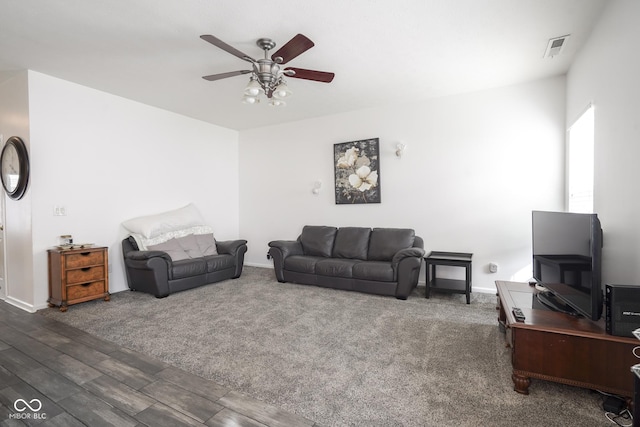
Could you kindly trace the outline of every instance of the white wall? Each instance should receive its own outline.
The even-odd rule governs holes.
[[[23,198],[17,201],[9,199],[2,189],[5,211],[4,217],[5,253],[6,269],[5,273],[6,293],[5,297],[7,301],[22,308],[29,308],[33,300],[33,273],[32,269],[33,257],[31,249],[32,234],[31,205],[30,183],[27,191]],[[29,113],[28,96],[28,84],[27,71],[13,73],[4,73],[0,75],[0,132],[3,136],[2,146],[10,136],[19,136],[30,151]]]
[[[192,119],[35,72],[29,71],[29,97],[32,180],[28,195],[32,201],[33,245],[33,298],[30,302],[36,309],[45,306],[48,297],[47,248],[57,244],[60,234],[72,234],[76,243],[85,242],[108,246],[111,267],[110,290],[115,292],[127,289],[120,243],[126,234],[120,223],[129,218],[177,208],[193,202],[212,226],[218,239],[237,238],[239,233],[238,158],[238,132]],[[65,206],[67,216],[53,216],[53,206]]]
[[[589,102],[593,102],[595,115],[595,210],[598,214],[604,231],[603,266],[603,283],[640,285],[640,224],[640,200],[638,189],[640,170],[638,164],[640,157],[640,85],[638,81],[640,74],[640,56],[637,51],[640,40],[640,27],[637,22],[640,15],[640,2],[632,0],[617,0],[609,2],[587,42],[572,65],[567,79],[567,116],[569,124],[579,116]]]
[[[266,258],[269,240],[297,238],[304,224],[346,226],[412,227],[425,241],[425,250],[473,252],[474,289],[495,290],[494,281],[514,278],[524,280],[531,276],[531,209],[561,210],[564,204],[564,171],[565,81],[563,76],[516,86],[425,101],[420,103],[365,110],[240,132],[240,235],[250,241],[246,262],[252,265],[272,266]],[[368,205],[335,205],[333,190],[333,143],[380,137],[380,180],[383,203]],[[395,157],[395,146],[399,141],[408,145],[403,159]],[[317,179],[323,182],[322,194],[314,196],[310,190]],[[488,274],[488,262],[497,262],[501,268],[497,274]],[[287,108],[296,108],[294,99]]]

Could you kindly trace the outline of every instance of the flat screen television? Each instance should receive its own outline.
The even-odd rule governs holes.
[[[595,321],[601,317],[603,309],[603,294],[601,280],[601,265],[603,241],[601,224],[596,214],[540,211],[532,211],[533,278],[547,290],[536,294],[541,303],[553,309],[571,314],[580,315]]]

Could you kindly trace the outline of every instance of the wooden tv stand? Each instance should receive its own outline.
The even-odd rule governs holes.
[[[640,347],[638,339],[614,336],[606,333],[603,318],[596,322],[562,313],[552,311],[541,305],[535,296],[537,289],[525,283],[496,281],[498,297],[499,325],[505,332],[506,345],[511,347],[514,389],[518,393],[527,394],[532,378],[556,382],[611,393],[629,398],[633,397],[634,378],[630,367],[640,362],[633,354],[634,347]],[[526,318],[524,322],[517,322],[512,312],[513,307],[520,307]]]

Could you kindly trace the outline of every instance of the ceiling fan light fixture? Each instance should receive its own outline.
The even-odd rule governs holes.
[[[262,89],[260,84],[253,76],[250,81],[246,87],[244,91],[244,94],[251,97],[257,97],[260,93],[261,89]]]
[[[254,104],[259,103],[260,99],[256,96],[252,96],[245,94],[242,99],[242,102],[246,104]]]
[[[286,102],[280,99],[274,98],[272,98],[269,103],[270,106],[275,107],[282,107],[286,106]]]
[[[278,99],[283,99],[292,95],[292,92],[288,87],[284,81],[283,81],[274,89],[273,94],[273,96]]]

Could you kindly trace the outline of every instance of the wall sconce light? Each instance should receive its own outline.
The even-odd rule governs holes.
[[[397,145],[396,143],[396,149],[395,153],[397,157],[401,158],[403,156],[406,146],[406,145],[402,143],[398,143]]]
[[[322,182],[320,181],[316,181],[314,184],[312,191],[313,194],[315,195],[319,195],[322,186]]]

